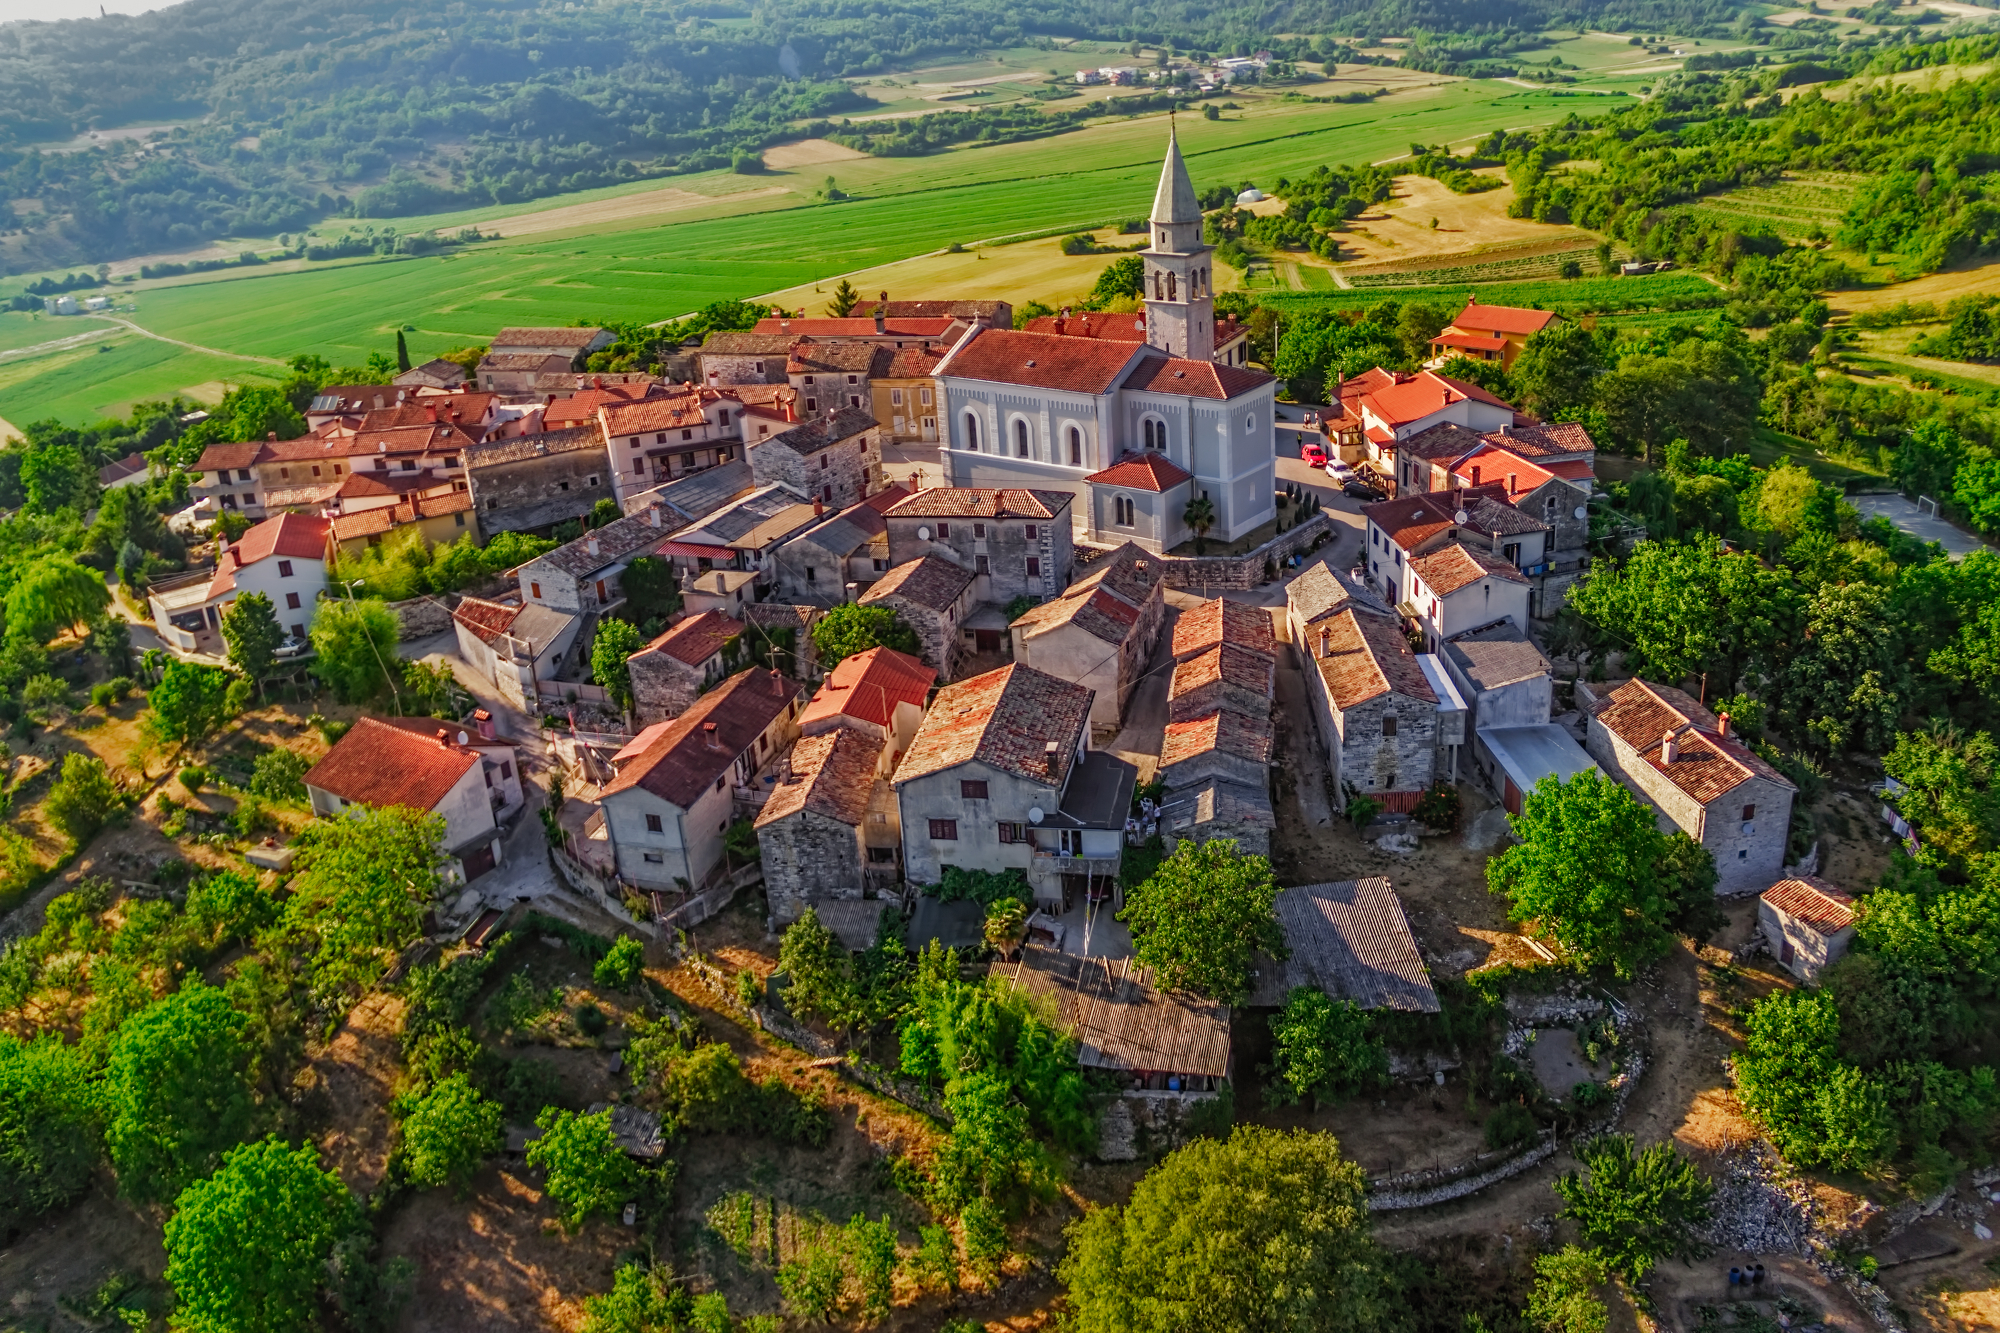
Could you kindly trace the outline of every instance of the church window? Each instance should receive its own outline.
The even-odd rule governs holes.
[[[1024,458],[1029,456],[1030,431],[1028,423],[1022,419],[1017,419],[1015,423],[1015,433],[1017,456]]]
[[[1117,526],[1128,527],[1134,526],[1135,520],[1135,508],[1134,503],[1129,497],[1117,496],[1114,499],[1114,521]]]
[[[1069,458],[1069,466],[1081,466],[1081,433],[1077,427],[1071,426],[1067,433]]]
[[[1177,287],[1177,275],[1169,271],[1166,276],[1167,294],[1167,300],[1172,301],[1178,300]]]
[[[966,448],[970,451],[977,452],[979,448],[979,433],[977,416],[969,412],[964,417]]]
[[[1152,273],[1153,296],[1155,300],[1163,299],[1162,276],[1160,272],[1156,270]]]

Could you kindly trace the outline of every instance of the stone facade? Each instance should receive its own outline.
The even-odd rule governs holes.
[[[800,738],[756,822],[767,894],[773,922],[781,926],[795,921],[812,899],[857,899],[866,895],[869,815],[883,740],[845,726],[819,735]],[[890,849],[892,867],[895,838],[884,835],[883,843]]]
[[[1067,512],[1071,496],[1065,492],[954,489],[920,491],[887,513],[889,558],[892,569],[925,556],[940,556],[971,572],[975,578],[974,601],[1004,604],[1023,595],[1041,600],[1054,596],[1069,584],[1074,557],[1072,526]]]
[[[844,407],[829,417],[804,422],[749,446],[749,457],[757,485],[783,483],[831,508],[847,508],[881,488],[881,430],[868,410]]]
[[[1164,620],[1164,585],[1156,557],[1129,543],[1089,566],[1085,573],[1058,596],[1026,612],[1010,626],[1014,660],[1095,691],[1091,720],[1094,727],[1117,730],[1130,696],[1151,660]]]
[[[972,608],[976,579],[967,571],[941,556],[929,556],[895,567],[859,596],[860,605],[884,605],[895,611],[919,638],[920,657],[946,680],[954,677],[966,651],[960,627]]]
[[[507,438],[471,446],[466,452],[468,479],[481,532],[490,537],[504,531],[544,533],[557,524],[588,514],[598,499],[613,495],[602,433],[594,426]]]

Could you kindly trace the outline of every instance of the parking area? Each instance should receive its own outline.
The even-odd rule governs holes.
[[[1953,560],[1961,559],[1975,551],[1989,548],[1983,540],[1959,528],[1901,495],[1892,493],[1854,495],[1849,498],[1864,518],[1885,517],[1899,529],[1923,541],[1940,543]]]

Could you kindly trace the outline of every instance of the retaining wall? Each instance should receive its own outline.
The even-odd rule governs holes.
[[[450,608],[442,598],[420,596],[402,601],[386,603],[397,616],[399,623],[399,640],[408,641],[434,636],[452,628],[453,622]]]

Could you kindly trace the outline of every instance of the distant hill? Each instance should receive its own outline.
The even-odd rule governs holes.
[[[869,0],[583,4],[528,0],[192,0],[139,16],[0,24],[0,240],[9,272],[201,246],[219,236],[293,233],[334,212],[382,217],[533,198],[640,177],[729,166],[792,134],[790,123],[869,106],[840,80],[940,57],[1077,38],[1162,42],[1214,52],[1284,47],[1293,58],[1314,54],[1314,37],[1424,31],[1505,37],[1554,23],[1631,24],[1692,35],[1723,31],[1743,8],[1736,0],[1145,0]],[[76,141],[91,130],[167,126],[151,135]]]

